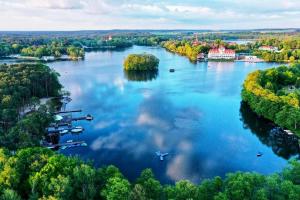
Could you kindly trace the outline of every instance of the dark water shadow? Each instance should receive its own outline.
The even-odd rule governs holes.
[[[143,82],[155,80],[158,76],[158,70],[146,71],[128,71],[124,70],[124,76],[125,76],[127,80],[132,81]]]
[[[245,102],[241,102],[240,112],[241,120],[243,123],[245,129],[250,129],[253,134],[257,136],[260,141],[267,146],[272,148],[272,151],[277,155],[285,159],[288,159],[294,156],[298,156],[300,159],[300,150],[298,141],[298,137],[288,135],[284,133],[272,133],[271,130],[276,126],[270,121],[264,118],[260,117],[250,109],[250,108]]]

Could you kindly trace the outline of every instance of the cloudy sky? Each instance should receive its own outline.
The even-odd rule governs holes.
[[[300,27],[300,0],[0,0],[0,30],[88,30],[111,29],[240,29],[263,28],[277,28]]]

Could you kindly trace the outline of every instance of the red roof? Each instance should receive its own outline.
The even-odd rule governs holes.
[[[221,46],[220,48],[216,48],[212,49],[209,50],[209,53],[214,54],[222,54],[220,53],[229,54],[235,54],[235,51],[230,49],[225,49],[224,47],[222,48]]]

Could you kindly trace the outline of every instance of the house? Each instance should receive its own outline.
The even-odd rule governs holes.
[[[250,60],[248,61],[252,60],[256,60],[257,58],[257,56],[245,56],[245,60]]]
[[[224,48],[226,47],[220,46],[222,47],[210,49],[208,55],[208,59],[213,59],[230,60],[235,59],[236,55],[234,50],[228,49]]]
[[[41,59],[45,61],[54,61],[55,59],[55,57],[53,56],[42,56]]]
[[[112,35],[107,35],[109,36],[105,36],[104,35],[103,40],[107,41],[111,41],[112,39]]]
[[[199,53],[197,56],[197,60],[204,60],[205,58],[205,54],[203,53]]]
[[[244,60],[247,62],[260,62],[264,61],[256,56],[249,55],[244,57],[246,58]]]
[[[198,34],[197,36],[196,34],[195,39],[192,43],[192,46],[197,46],[201,44],[198,40]]]
[[[278,50],[278,48],[277,47],[269,46],[263,46],[259,47],[259,50],[264,51],[268,51],[277,52]]]

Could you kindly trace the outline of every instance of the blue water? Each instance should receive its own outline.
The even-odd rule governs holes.
[[[253,171],[268,174],[279,171],[286,165],[289,158],[299,156],[299,150],[298,146],[279,143],[274,138],[269,136],[268,132],[272,127],[269,122],[259,119],[245,106],[241,106],[241,99],[240,94],[243,81],[248,73],[257,69],[264,69],[277,66],[276,64],[264,63],[224,62],[192,63],[186,58],[170,53],[159,47],[134,47],[121,51],[107,51],[87,53],[84,61],[72,62],[68,61],[49,64],[61,74],[60,81],[71,94],[72,102],[68,104],[68,109],[83,109],[83,114],[91,114],[96,118],[91,122],[77,122],[85,128],[84,134],[63,136],[60,140],[85,140],[89,146],[62,150],[60,152],[67,155],[78,155],[85,160],[93,160],[95,166],[100,166],[113,164],[120,168],[123,174],[131,180],[135,179],[144,168],[152,168],[157,178],[164,183],[172,183],[181,179],[187,179],[196,183],[205,178],[210,178],[217,175],[222,176],[229,172],[242,171]],[[125,75],[122,68],[123,61],[129,53],[152,53],[160,59],[159,70],[158,74],[142,75]],[[158,150],[171,153],[163,162],[154,154]],[[256,157],[257,151],[264,152],[262,157]],[[170,73],[168,68],[174,68],[176,73]]]

